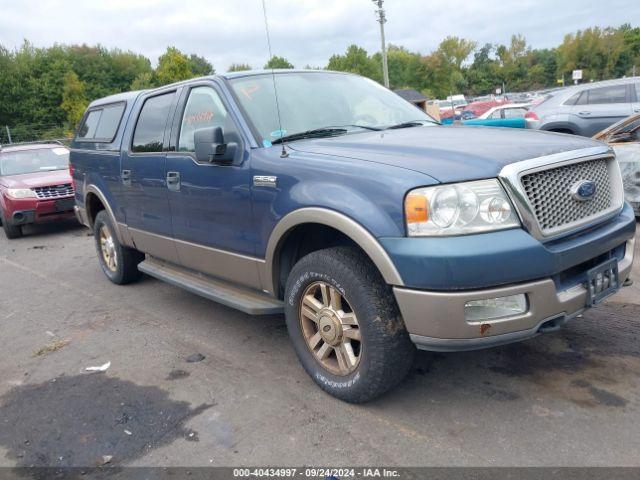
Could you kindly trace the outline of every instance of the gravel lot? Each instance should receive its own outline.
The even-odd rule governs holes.
[[[347,405],[326,395],[305,375],[289,343],[283,317],[251,317],[150,278],[126,287],[113,286],[100,271],[89,231],[72,223],[31,228],[29,237],[9,242],[0,234],[0,466],[49,465],[97,465],[110,455],[112,464],[156,466],[279,465],[516,466],[640,465],[640,261],[634,268],[637,283],[559,331],[519,344],[484,351],[454,354],[420,353],[409,379],[398,389],[378,401],[362,406]],[[88,374],[83,369],[111,361],[108,372]],[[195,353],[206,357],[192,364],[184,360]]]

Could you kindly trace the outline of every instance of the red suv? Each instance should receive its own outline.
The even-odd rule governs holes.
[[[74,191],[70,174],[68,168],[69,150],[60,143],[31,143],[29,144],[13,144],[0,146],[0,218],[7,238],[12,239],[22,236],[22,225],[64,219],[73,217]]]

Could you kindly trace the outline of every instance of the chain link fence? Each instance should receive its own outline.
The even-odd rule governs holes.
[[[37,141],[56,140],[68,145],[73,137],[66,127],[59,125],[33,124],[27,125],[0,125],[0,145],[4,145],[14,143],[21,143]]]

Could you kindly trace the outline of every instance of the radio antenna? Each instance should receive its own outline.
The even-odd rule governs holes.
[[[279,128],[280,138],[282,139],[284,136],[284,132],[282,128],[282,123],[277,90],[276,79],[274,69],[272,64],[271,69],[274,92],[276,109]],[[273,58],[267,14],[266,5],[265,0],[262,0],[262,4],[264,17],[265,28],[267,40],[269,55],[269,59],[270,63]],[[281,156],[283,158],[288,156],[285,146],[284,142],[281,142],[282,147]]]

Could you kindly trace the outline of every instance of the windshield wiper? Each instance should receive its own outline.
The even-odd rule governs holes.
[[[355,124],[351,124],[353,125],[344,125],[340,127],[348,127],[359,128],[374,131],[380,131],[383,129],[379,127],[370,126],[366,125]]]
[[[284,142],[297,140],[311,138],[319,138],[337,135],[342,134],[347,132],[347,129],[343,128],[318,128],[280,137],[280,138],[273,140],[271,144],[278,144]]]
[[[414,127],[423,126],[425,122],[437,124],[435,121],[433,121],[425,119],[422,119],[418,120],[414,120],[400,123],[387,127],[386,130],[393,129],[397,129]]]
[[[363,125],[353,124],[355,125],[346,125],[326,127],[318,128],[296,133],[275,139],[270,143],[277,144],[289,141],[311,138],[319,138],[332,136],[347,133],[348,128],[358,128],[375,131],[381,130],[381,128]]]

